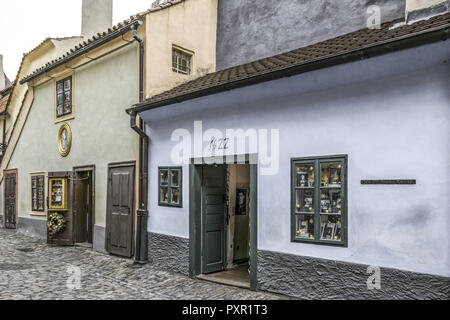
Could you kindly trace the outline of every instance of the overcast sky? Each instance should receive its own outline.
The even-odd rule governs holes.
[[[81,6],[82,0],[0,0],[0,52],[4,57],[4,68],[6,74],[12,82],[16,76],[23,54],[29,51],[35,47],[47,37],[54,37],[77,36],[81,34]],[[113,23],[115,24],[128,18],[132,15],[143,11],[150,8],[153,0],[113,0],[114,6],[114,12]]]

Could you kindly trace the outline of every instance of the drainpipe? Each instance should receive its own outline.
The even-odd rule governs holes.
[[[139,182],[138,199],[137,222],[135,244],[135,249],[134,264],[144,264],[148,262],[148,238],[147,227],[148,221],[147,198],[148,172],[148,149],[149,139],[145,131],[145,125],[142,119],[139,120],[139,124],[137,124],[137,114],[134,112],[130,112],[130,126],[139,136]],[[132,25],[133,37],[139,44],[139,102],[142,103],[144,99],[144,42],[137,34],[137,26]],[[142,21],[138,24],[141,25]]]
[[[0,161],[3,159],[4,154],[6,150],[6,131],[7,113],[7,108],[6,106],[3,116],[3,135],[1,147],[2,148],[1,152]]]

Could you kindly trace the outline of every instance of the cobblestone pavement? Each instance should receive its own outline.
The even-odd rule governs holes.
[[[221,285],[195,279],[191,279],[185,276],[155,269],[148,265],[138,268],[133,267],[132,261],[95,252],[89,249],[77,247],[51,247],[41,240],[22,235],[10,230],[0,229],[0,300],[12,299],[17,300],[66,300],[70,299],[91,300],[104,300],[108,299],[127,300],[206,300],[215,299],[246,300],[287,299],[282,296]],[[81,289],[70,289],[67,285],[70,274],[67,270],[72,267],[79,267],[81,271]]]

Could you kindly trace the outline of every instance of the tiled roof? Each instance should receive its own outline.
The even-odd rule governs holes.
[[[393,43],[411,36],[442,29],[449,28],[450,20],[450,12],[427,20],[419,21],[410,25],[402,25],[403,19],[398,19],[394,21],[382,24],[381,29],[364,29],[278,55],[215,72],[185,83],[165,92],[154,96],[128,110],[129,111],[140,112],[147,109],[158,107],[207,95],[247,85],[278,78],[288,75],[309,71],[308,67],[331,58],[344,56],[351,53],[360,52],[369,48],[373,48],[388,43]],[[266,80],[254,80],[262,78]],[[268,75],[272,77],[263,77]]]
[[[8,101],[10,93],[4,96],[5,97],[0,98],[0,114],[3,114],[6,109],[6,108]]]
[[[48,68],[64,59],[69,59],[79,51],[87,46],[100,40],[111,34],[116,31],[126,27],[130,25],[150,13],[162,10],[172,6],[183,2],[188,0],[174,0],[172,1],[168,1],[145,11],[132,16],[128,19],[113,26],[107,30],[103,32],[98,33],[90,38],[85,40],[81,42],[73,48],[61,56],[54,60],[49,61],[44,65],[34,71],[23,79],[21,81],[25,79],[33,76],[39,74],[43,70]]]

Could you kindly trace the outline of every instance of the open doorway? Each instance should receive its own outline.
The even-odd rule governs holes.
[[[92,247],[93,241],[94,212],[94,177],[95,171],[94,167],[84,167],[82,168],[75,168],[73,178],[73,201],[74,237],[74,243],[81,246]]]
[[[212,281],[246,288],[250,288],[250,267],[249,263],[250,257],[250,164],[231,164],[224,165],[203,166],[202,201],[202,243],[203,249],[202,274],[199,278]]]

